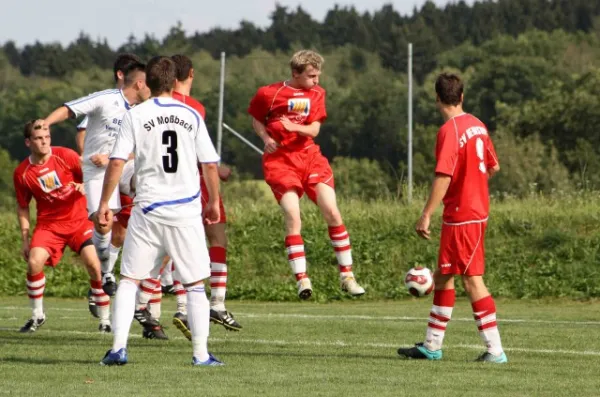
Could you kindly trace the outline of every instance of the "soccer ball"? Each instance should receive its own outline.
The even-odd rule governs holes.
[[[410,294],[416,297],[420,297],[425,296],[431,293],[434,288],[433,276],[431,270],[424,267],[418,266],[410,269],[407,273],[404,281],[407,288]]]

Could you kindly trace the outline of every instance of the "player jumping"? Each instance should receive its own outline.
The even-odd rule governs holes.
[[[437,270],[434,274],[435,292],[424,343],[418,343],[414,347],[397,349],[400,356],[417,359],[438,360],[442,358],[442,345],[447,325],[450,320],[455,302],[454,275],[460,275],[466,292],[470,299],[475,320],[481,337],[487,349],[476,361],[506,364],[507,358],[503,350],[497,325],[495,304],[483,281],[485,265],[484,256],[484,240],[489,210],[488,179],[500,169],[494,148],[486,127],[479,119],[463,111],[463,83],[457,75],[443,73],[437,78],[435,86],[437,106],[445,121],[437,135],[435,176],[430,195],[422,214],[416,225],[416,232],[425,239],[430,239],[430,224],[431,216],[442,201],[444,205],[443,221]]]
[[[289,263],[297,281],[298,294],[301,299],[309,299],[312,294],[312,286],[307,274],[304,244],[301,234],[301,221],[299,200],[304,193],[318,206],[328,226],[329,236],[336,255],[339,267],[341,289],[353,296],[360,296],[366,292],[356,281],[352,269],[352,259],[349,235],[345,227],[336,202],[333,173],[328,161],[322,154],[314,139],[319,133],[321,125],[327,117],[325,105],[325,90],[318,85],[323,61],[320,55],[312,51],[303,50],[294,54],[290,63],[292,76],[290,80],[261,87],[252,99],[248,111],[252,116],[253,128],[264,142],[263,171],[267,182],[284,213],[286,232],[285,244]]]
[[[110,319],[109,298],[102,289],[100,263],[91,239],[93,225],[86,213],[86,201],[83,191],[80,158],[73,150],[61,147],[51,147],[50,131],[41,120],[27,122],[24,128],[25,145],[31,150],[31,155],[16,168],[13,177],[17,200],[17,210],[23,244],[22,253],[28,265],[27,274],[27,290],[33,312],[32,316],[20,330],[20,332],[34,332],[45,323],[46,317],[43,307],[43,299],[45,284],[44,265],[55,267],[61,259],[65,246],[69,247],[79,254],[90,277],[91,292],[89,297],[90,311],[100,318],[99,331],[104,332],[111,332]],[[37,203],[37,223],[30,242],[29,236],[30,220],[29,205],[33,197]]]

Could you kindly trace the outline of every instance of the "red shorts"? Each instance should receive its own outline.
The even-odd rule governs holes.
[[[125,228],[127,228],[132,209],[134,204],[133,203],[133,198],[127,195],[120,194],[120,198],[122,209],[116,214],[116,218],[120,225],[121,225]]]
[[[295,190],[300,198],[305,192],[311,200],[316,203],[316,184],[323,183],[334,188],[334,181],[333,172],[327,159],[321,153],[320,149],[317,145],[313,145],[305,149],[297,151],[289,151],[282,148],[273,153],[263,155],[263,170],[266,183],[270,186],[273,193],[279,203],[283,194],[291,190]]]
[[[203,178],[201,176],[200,180],[201,184],[201,199],[203,207],[208,203],[209,196],[207,188]],[[220,197],[219,195],[220,218],[218,222],[216,223],[220,223],[225,224],[226,222],[226,214],[221,195]],[[203,223],[206,225],[206,222]]]
[[[484,248],[485,230],[488,222],[479,222],[454,225],[444,223],[442,227],[438,263],[438,268],[441,274],[449,274],[475,276],[483,275],[485,268],[485,252]]]
[[[94,224],[86,218],[80,221],[70,222],[57,222],[50,224],[38,224],[34,230],[30,245],[30,248],[43,248],[51,255],[45,264],[48,266],[55,267],[62,257],[65,246],[69,246],[72,251],[79,253],[83,244],[92,238]]]

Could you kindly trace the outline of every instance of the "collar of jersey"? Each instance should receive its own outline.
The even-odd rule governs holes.
[[[124,101],[125,107],[128,111],[133,106],[128,103],[128,101],[124,95],[122,89],[119,89],[119,92],[123,99]]]

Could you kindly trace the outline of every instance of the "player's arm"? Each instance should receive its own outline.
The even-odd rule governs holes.
[[[66,106],[63,105],[55,110],[47,116],[44,120],[45,124],[49,127],[54,124],[59,123],[71,117],[74,117],[74,113]]]
[[[294,123],[287,118],[288,117],[282,116],[281,121],[285,129],[291,132],[295,132],[302,136],[306,136],[312,138],[316,138],[320,131],[321,122],[317,121],[311,123],[307,125],[303,125]]]
[[[488,177],[490,178],[500,170],[500,167],[497,155],[492,141],[489,139],[487,143],[487,161],[486,166],[488,173]]]
[[[195,141],[197,159],[201,164],[203,175],[206,185],[208,191],[209,199],[204,212],[204,218],[209,224],[216,223],[220,219],[219,196],[219,186],[218,163],[220,159],[211,140],[203,120],[199,118],[199,123]]]
[[[23,256],[27,261],[29,253],[30,216],[29,204],[32,197],[30,190],[22,182],[22,175],[16,171],[13,175],[13,181],[16,194],[17,208],[17,215],[20,229],[22,244],[22,252]]]
[[[78,129],[75,137],[76,145],[79,154],[83,156],[84,150],[84,142],[86,133],[86,129]]]
[[[272,153],[276,151],[279,145],[273,138],[271,138],[267,131],[266,126],[260,121],[253,117],[252,120],[252,124],[253,128],[257,135],[261,138],[264,143],[265,147],[265,151],[268,153]]]

